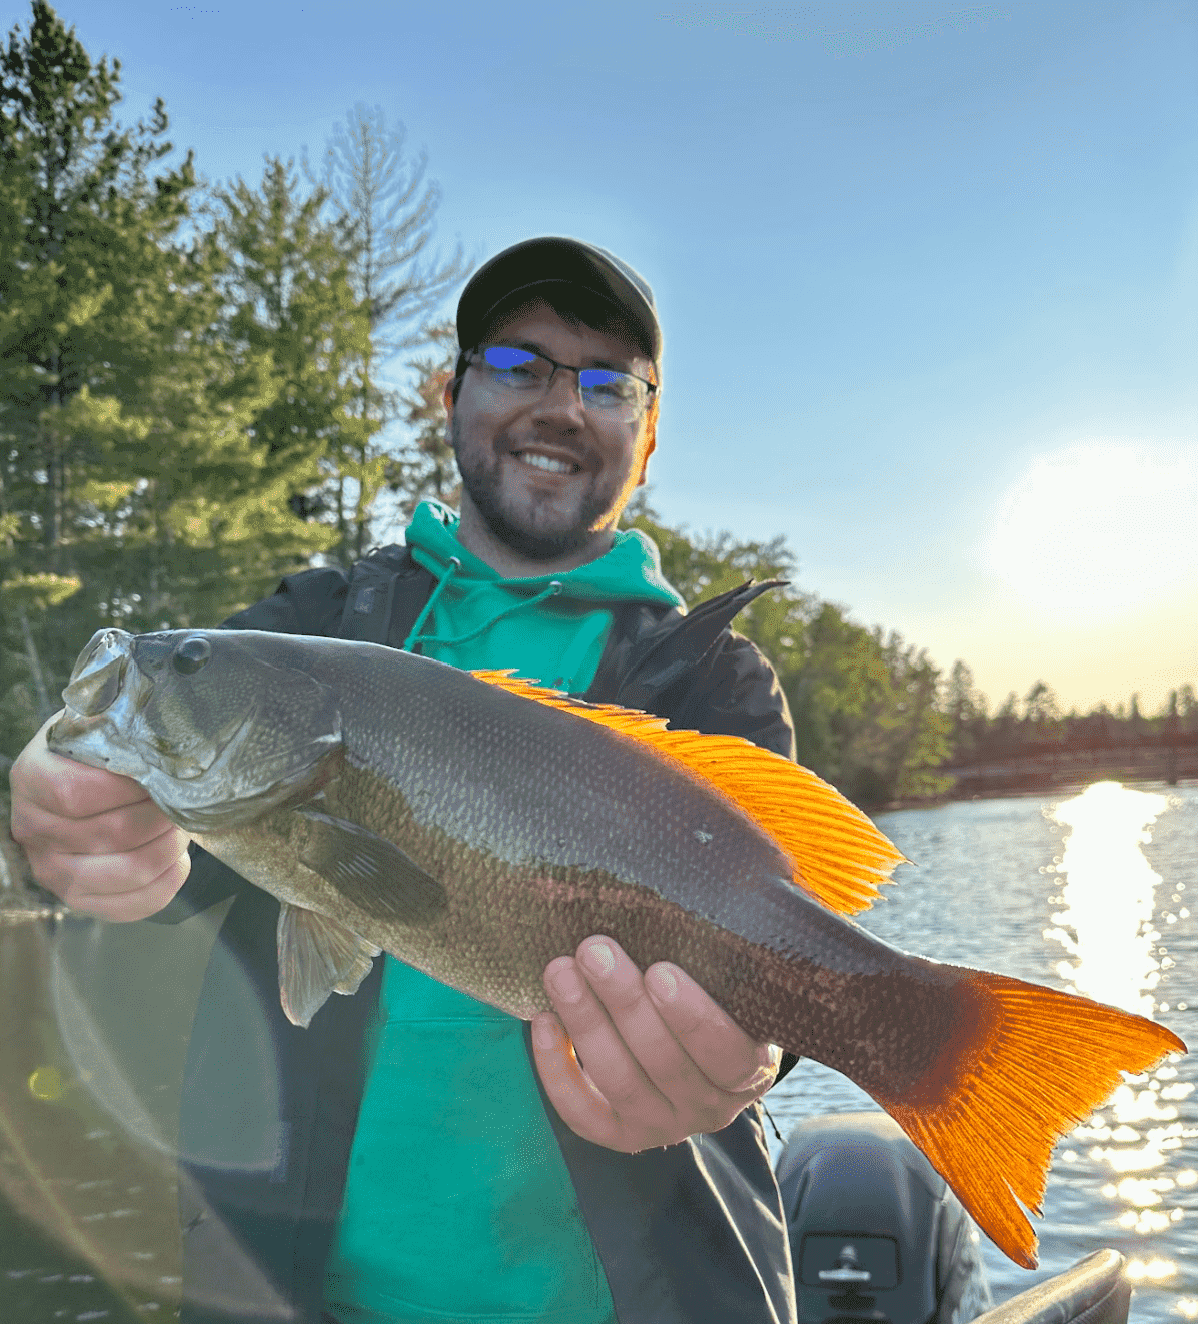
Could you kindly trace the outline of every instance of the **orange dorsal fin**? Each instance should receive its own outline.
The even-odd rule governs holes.
[[[790,861],[796,883],[829,908],[844,914],[855,914],[869,907],[879,895],[879,884],[891,881],[889,874],[906,859],[860,810],[816,775],[785,758],[738,737],[667,730],[664,718],[614,705],[593,705],[516,677],[510,671],[474,671],[477,680],[613,730],[651,749],[656,755],[710,786],[742,811],[777,844]]]

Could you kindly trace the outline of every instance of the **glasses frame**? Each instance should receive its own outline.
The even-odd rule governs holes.
[[[589,410],[581,393],[581,372],[591,370],[616,372],[640,382],[648,388],[649,393],[640,410],[629,418],[621,421],[636,422],[648,412],[659,389],[657,384],[625,369],[591,367],[561,363],[542,351],[525,345],[515,345],[502,342],[487,341],[468,350],[464,356],[468,365],[479,363],[494,372],[483,356],[487,348],[506,348],[522,350],[551,364],[551,372],[545,381],[544,389],[538,399],[548,394],[557,370],[573,371],[578,379],[576,388],[584,409],[593,417],[603,418],[605,413],[603,409]]]

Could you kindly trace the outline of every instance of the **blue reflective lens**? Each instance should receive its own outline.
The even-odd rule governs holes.
[[[588,369],[579,373],[579,381],[584,401],[593,402],[597,407],[610,408],[625,405],[639,405],[642,399],[640,385],[634,377],[626,373],[603,369]]]
[[[633,375],[623,371],[604,368],[577,368],[555,364],[553,360],[527,349],[504,345],[492,345],[481,349],[480,356],[493,375],[492,379],[507,389],[523,392],[544,390],[559,366],[576,373],[582,402],[585,407],[617,417],[631,419],[642,411],[647,400],[648,388]]]
[[[502,371],[509,371],[515,368],[528,366],[534,363],[538,356],[529,351],[514,347],[504,346],[492,346],[483,350],[483,358],[491,368]]]

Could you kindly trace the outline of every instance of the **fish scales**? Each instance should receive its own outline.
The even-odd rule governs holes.
[[[844,918],[868,903],[901,856],[859,811],[811,774],[742,741],[670,731],[643,714],[579,704],[499,673],[470,674],[376,645],[255,632],[178,631],[136,636],[99,631],[81,655],[64,696],[68,711],[49,733],[51,749],[137,779],[170,817],[245,878],[279,897],[280,993],[288,1016],[305,1025],[332,992],[352,994],[381,950],[519,1017],[547,1008],[542,969],[591,933],[609,933],[641,967],[669,959],[688,971],[746,1032],[842,1070],[894,1116],[949,1182],[982,1228],[1019,1264],[1035,1265],[1035,1237],[1021,1206],[1039,1208],[1053,1142],[1109,1096],[1124,1071],[1141,1071],[1185,1044],[1162,1025],[1080,997],[903,953]]]
[[[924,1073],[937,1052],[937,1038],[917,1029],[957,1016],[948,981],[929,962],[917,966],[859,928],[844,935],[844,924],[793,887],[784,857],[734,806],[723,803],[636,742],[501,692],[485,709],[469,701],[477,683],[464,673],[421,672],[394,712],[383,708],[367,674],[354,686],[341,679],[345,760],[359,775],[341,774],[334,811],[397,842],[431,875],[447,880],[451,906],[444,921],[412,936],[372,925],[363,932],[385,950],[513,1014],[526,1017],[551,1007],[541,984],[545,965],[595,931],[611,931],[642,968],[663,959],[704,974],[706,990],[750,1033],[853,1074],[863,1088]],[[498,782],[477,772],[494,758],[511,771]],[[783,976],[767,984],[761,977],[770,953]],[[859,1013],[864,1006],[885,1007],[885,1015]],[[876,997],[865,985],[879,980]]]

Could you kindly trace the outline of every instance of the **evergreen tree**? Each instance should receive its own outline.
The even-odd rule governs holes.
[[[220,258],[217,282],[225,301],[225,331],[233,356],[246,368],[260,364],[269,384],[268,399],[252,416],[252,433],[263,448],[266,472],[287,487],[284,506],[309,522],[312,538],[345,559],[352,544],[357,511],[365,497],[348,505],[342,476],[353,456],[363,453],[379,423],[359,412],[356,367],[369,347],[369,324],[366,307],[354,292],[350,271],[350,246],[344,226],[320,218],[327,197],[322,189],[303,195],[291,162],[268,156],[260,186],[256,190],[240,178],[216,192],[211,243]]]
[[[454,323],[444,321],[429,328],[429,338],[433,347],[431,352],[410,362],[408,366],[415,376],[415,387],[401,396],[401,419],[407,426],[407,436],[388,458],[385,470],[387,485],[405,519],[409,519],[419,500],[431,497],[456,508],[460,499],[460,479],[453,450],[447,435],[448,421],[443,401],[445,387],[452,381],[458,350]]]
[[[952,667],[946,684],[944,696],[944,710],[950,724],[950,741],[955,757],[966,757],[974,751],[985,734],[987,719],[987,698],[975,686],[973,672],[963,660],[957,658]]]
[[[1056,694],[1050,686],[1041,679],[1032,685],[1024,699],[1024,720],[1032,729],[1030,738],[1037,740],[1048,740],[1061,733],[1062,710]]]
[[[125,130],[113,120],[119,94],[119,62],[92,62],[80,41],[43,0],[35,0],[28,34],[15,27],[0,60],[0,289],[0,607],[0,741],[15,752],[63,687],[81,645],[102,624],[119,624],[135,630],[215,621],[261,594],[273,578],[328,542],[326,531],[304,525],[289,509],[286,464],[273,461],[250,426],[273,396],[269,358],[260,349],[230,346],[215,280],[223,254],[190,226],[196,184],[190,155],[177,167],[154,169],[171,150],[164,107],[157,101],[150,121]]]

